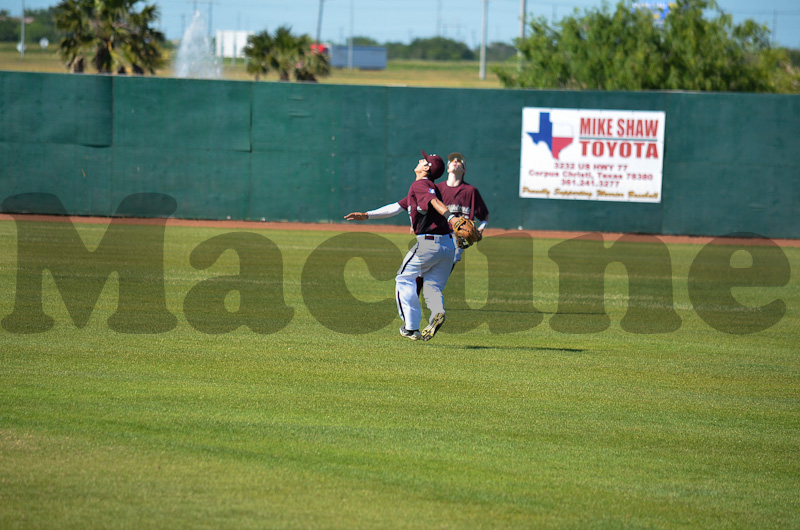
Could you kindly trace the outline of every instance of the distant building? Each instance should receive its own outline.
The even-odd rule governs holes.
[[[368,70],[382,70],[387,68],[387,51],[386,47],[376,46],[361,46],[331,45],[326,47],[329,54],[330,66],[338,68],[347,68],[349,67]]]
[[[255,33],[252,31],[217,30],[216,35],[216,39],[215,56],[227,58],[244,58],[244,49],[247,45],[247,38]]]

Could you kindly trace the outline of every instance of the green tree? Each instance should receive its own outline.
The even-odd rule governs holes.
[[[129,15],[131,38],[123,44],[122,49],[127,62],[131,67],[133,73],[142,75],[146,72],[154,74],[156,69],[163,67],[166,63],[163,47],[165,40],[164,34],[153,27],[159,17],[157,5],[146,5],[140,12],[131,12]]]
[[[442,37],[432,37],[434,38],[416,39],[408,46],[407,59],[435,60],[448,61],[471,60],[475,60],[475,55],[473,51],[469,49],[467,45],[462,42]]]
[[[508,59],[517,55],[517,49],[510,45],[502,42],[493,42],[486,47],[486,60],[489,62],[502,62],[508,60]],[[473,52],[476,56],[479,55],[479,49]]]
[[[408,59],[408,45],[401,42],[387,42],[385,45],[387,49],[387,60],[404,59]]]
[[[27,21],[26,26],[26,43],[38,43],[41,38],[47,38],[50,42],[55,42],[62,36],[56,31],[54,19],[55,7],[51,7],[44,9],[25,9],[25,16]],[[0,11],[0,41],[5,42],[19,42],[20,38],[21,22],[19,18],[10,16],[9,12],[5,9]]]
[[[448,61],[476,60],[476,53],[469,49],[467,45],[462,42],[442,37],[416,39],[407,45],[400,42],[387,42],[385,45],[387,49],[387,56],[389,60],[400,59],[435,60]]]
[[[51,7],[44,9],[25,9],[26,17],[34,20],[26,26],[26,41],[30,43],[38,43],[42,38],[46,38],[50,42],[55,43],[63,36],[55,29],[55,7]]]
[[[0,41],[5,42],[19,42],[20,36],[20,23],[19,19],[12,18],[7,10],[0,10]]]
[[[380,44],[375,40],[369,37],[359,36],[355,36],[352,38],[353,46],[380,46]],[[349,38],[345,43],[345,45],[349,43]]]
[[[162,46],[165,41],[164,34],[153,27],[158,18],[158,8],[154,5],[147,5],[138,12],[134,9],[139,0],[62,0],[56,7],[56,28],[65,34],[59,45],[59,53],[73,72],[83,72],[88,59],[99,73],[127,73],[128,69],[135,74],[152,73],[165,64]]]
[[[800,49],[785,49],[786,53],[788,54],[789,60],[792,66],[796,67],[800,67]]]
[[[300,61],[303,55],[303,45],[310,50],[311,39],[306,35],[298,37],[292,34],[290,26],[282,26],[277,29],[273,38],[273,48],[272,52],[279,77],[281,81],[289,81],[295,65]]]
[[[57,5],[56,22],[56,27],[65,33],[59,44],[59,54],[73,73],[81,73],[85,71],[87,57],[93,52],[94,41],[90,20],[92,9],[87,3],[80,0],[64,0]]]
[[[312,51],[311,46],[313,42],[310,36],[306,35],[295,36],[291,32],[291,28],[287,26],[281,26],[272,35],[266,30],[248,37],[248,43],[244,50],[244,54],[248,57],[248,63],[247,70],[257,79],[273,71],[277,72],[281,81],[290,81],[293,76],[296,81],[316,81],[317,77],[327,76],[330,72],[329,62],[326,55]]]
[[[330,74],[330,64],[327,55],[311,51],[306,51],[295,65],[294,73],[296,81],[301,81],[316,82],[318,77],[326,76]]]
[[[274,46],[272,37],[267,30],[248,36],[247,44],[243,52],[248,59],[247,64],[247,72],[254,76],[257,82],[261,76],[265,76],[270,72],[277,69],[277,65],[275,62],[272,54]]]
[[[520,67],[500,67],[495,70],[506,87],[624,90],[670,89],[679,90],[774,92],[791,85],[792,72],[784,73],[789,58],[784,50],[770,48],[768,29],[750,20],[734,26],[731,16],[721,11],[714,0],[676,0],[661,24],[657,22],[647,9],[636,9],[629,0],[617,4],[615,12],[611,12],[608,5],[563,19],[553,27],[542,17],[530,21],[531,36],[516,44],[524,57]]]

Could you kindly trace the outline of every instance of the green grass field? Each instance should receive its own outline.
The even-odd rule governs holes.
[[[228,250],[209,269],[194,269],[189,258],[200,244],[233,230],[168,226],[164,258],[167,309],[178,318],[174,330],[150,336],[112,332],[106,320],[117,310],[117,275],[112,273],[85,328],[76,328],[49,272],[43,276],[43,308],[56,322],[50,331],[26,335],[0,330],[0,526],[4,528],[738,528],[800,528],[800,280],[800,248],[785,248],[792,275],[786,286],[733,290],[740,303],[757,307],[782,298],[787,312],[775,326],[755,334],[733,335],[714,330],[698,318],[686,293],[690,267],[702,246],[670,244],[675,309],[682,322],[679,330],[663,334],[633,334],[620,329],[629,293],[624,266],[612,263],[606,271],[604,300],[612,325],[602,333],[559,334],[548,326],[560,300],[558,267],[547,255],[555,240],[535,239],[532,260],[518,259],[522,238],[495,237],[493,245],[518,262],[516,274],[499,276],[492,292],[510,304],[490,315],[497,322],[517,322],[527,315],[512,304],[526,276],[533,276],[532,301],[545,318],[536,328],[510,333],[491,332],[486,325],[459,334],[459,323],[480,318],[489,293],[487,258],[472,248],[445,295],[459,300],[458,285],[468,306],[450,310],[443,330],[429,343],[410,342],[398,336],[399,317],[378,331],[358,335],[359,323],[375,321],[370,314],[348,314],[325,278],[302,275],[314,251],[336,232],[252,230],[276,243],[281,258],[263,266],[281,275],[285,304],[294,311],[290,322],[278,332],[260,335],[246,328],[215,335],[199,332],[186,320],[184,303],[190,290],[214,277],[240,274],[236,252]],[[393,272],[410,241],[409,235],[379,234],[393,245],[373,255],[377,280],[361,258],[346,262],[343,280],[358,301],[375,303],[375,314],[393,313]],[[13,313],[17,270],[15,223],[0,220],[0,317]],[[345,333],[330,330],[308,311],[303,283],[309,281],[324,311],[352,324]],[[76,224],[87,247],[94,250],[106,231],[104,225]],[[227,311],[236,312],[244,302],[234,293],[223,298]],[[70,225],[52,224],[53,243]],[[220,308],[220,297],[208,296],[203,305]],[[736,267],[748,267],[747,254],[739,251]],[[77,282],[92,272],[78,268]],[[53,256],[66,251],[54,245]]]
[[[485,80],[479,80],[479,63],[475,61],[421,61],[400,60],[389,62],[385,70],[361,70],[333,69],[330,76],[319,79],[321,83],[332,84],[377,85],[461,88],[502,88],[501,83],[489,64]],[[31,46],[24,58],[20,57],[13,43],[0,43],[0,70],[57,73],[67,73],[67,69],[58,57],[55,46],[51,44],[45,52],[38,46]],[[244,61],[239,59],[234,65],[231,59],[226,59],[223,64],[222,73],[224,79],[250,81],[255,79],[246,72]],[[173,73],[170,67],[156,73],[161,77],[170,77]],[[270,74],[263,81],[278,81],[277,74]]]

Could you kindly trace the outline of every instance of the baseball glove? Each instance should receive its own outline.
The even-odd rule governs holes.
[[[465,249],[471,246],[482,238],[480,233],[470,219],[463,217],[458,217],[453,220],[452,226],[456,239],[457,243],[460,248]]]

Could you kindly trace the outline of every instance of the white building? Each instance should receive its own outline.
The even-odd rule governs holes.
[[[248,36],[253,35],[253,31],[218,30],[216,33],[216,46],[215,55],[218,57],[233,58],[244,58],[244,49],[247,44],[247,40]]]

